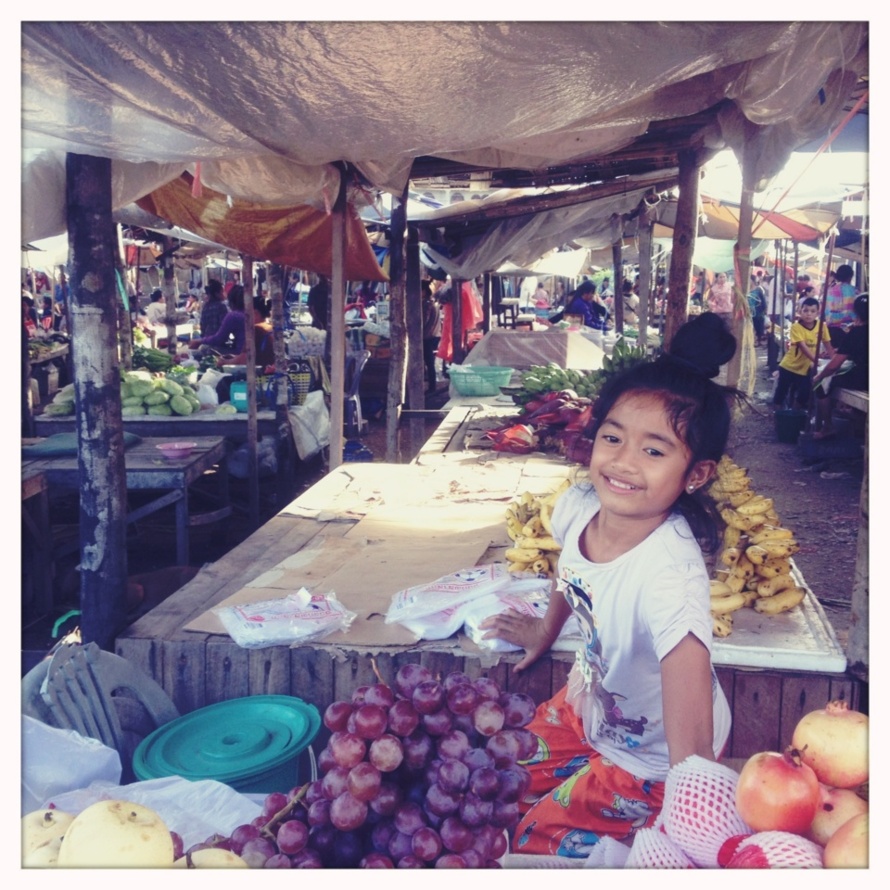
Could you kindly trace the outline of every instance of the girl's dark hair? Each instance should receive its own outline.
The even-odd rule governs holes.
[[[668,350],[652,361],[641,363],[612,378],[605,383],[594,405],[593,418],[585,433],[594,441],[602,424],[618,400],[629,393],[650,393],[663,403],[674,432],[690,451],[689,468],[701,460],[719,461],[725,452],[729,434],[732,403],[742,397],[738,390],[718,384],[712,379],[719,374],[721,366],[731,359],[736,349],[736,339],[719,316],[709,312],[692,318],[677,331]],[[692,494],[684,489],[674,507],[688,522],[694,534],[707,552],[715,551],[720,541],[721,522],[712,499],[700,489]]]

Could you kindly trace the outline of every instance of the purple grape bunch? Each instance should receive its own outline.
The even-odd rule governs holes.
[[[427,667],[413,663],[401,666],[391,688],[383,683],[357,687],[349,701],[335,701],[324,710],[323,721],[331,736],[317,758],[319,778],[286,793],[274,792],[265,797],[263,812],[250,824],[237,827],[229,837],[216,836],[197,846],[223,846],[243,857],[251,868],[497,868],[520,817],[519,803],[530,786],[530,774],[522,764],[537,753],[537,738],[527,727],[535,713],[535,703],[527,694],[502,692],[493,679],[452,672],[439,681]]]

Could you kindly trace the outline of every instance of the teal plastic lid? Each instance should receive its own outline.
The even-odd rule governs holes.
[[[163,725],[144,738],[134,753],[133,770],[137,778],[143,780],[176,775],[190,780],[213,779],[226,784],[236,784],[295,760],[311,743],[319,731],[321,719],[317,708],[295,697],[282,695],[258,695],[225,701],[199,709]]]

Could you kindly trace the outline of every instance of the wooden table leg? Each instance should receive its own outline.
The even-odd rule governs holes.
[[[189,521],[188,498],[188,487],[184,486],[182,496],[176,503],[175,510],[177,565],[189,565]]]

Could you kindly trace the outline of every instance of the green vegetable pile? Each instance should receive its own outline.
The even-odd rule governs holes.
[[[579,396],[594,399],[606,381],[612,376],[649,359],[645,346],[632,346],[624,337],[620,337],[616,342],[611,356],[604,356],[601,370],[583,371],[572,369],[565,369],[553,362],[543,366],[533,366],[520,374],[521,390],[513,393],[513,399],[517,404],[522,406],[532,399],[549,392],[559,392],[565,390],[571,390]]]
[[[176,415],[187,416],[200,409],[200,404],[195,389],[180,375],[181,382],[164,375],[153,376],[144,371],[123,372],[121,386],[122,412],[123,417],[143,415],[168,416]]]
[[[173,357],[167,352],[153,347],[138,346],[134,346],[133,351],[132,364],[134,368],[143,368],[156,373],[169,371],[174,365]]]

